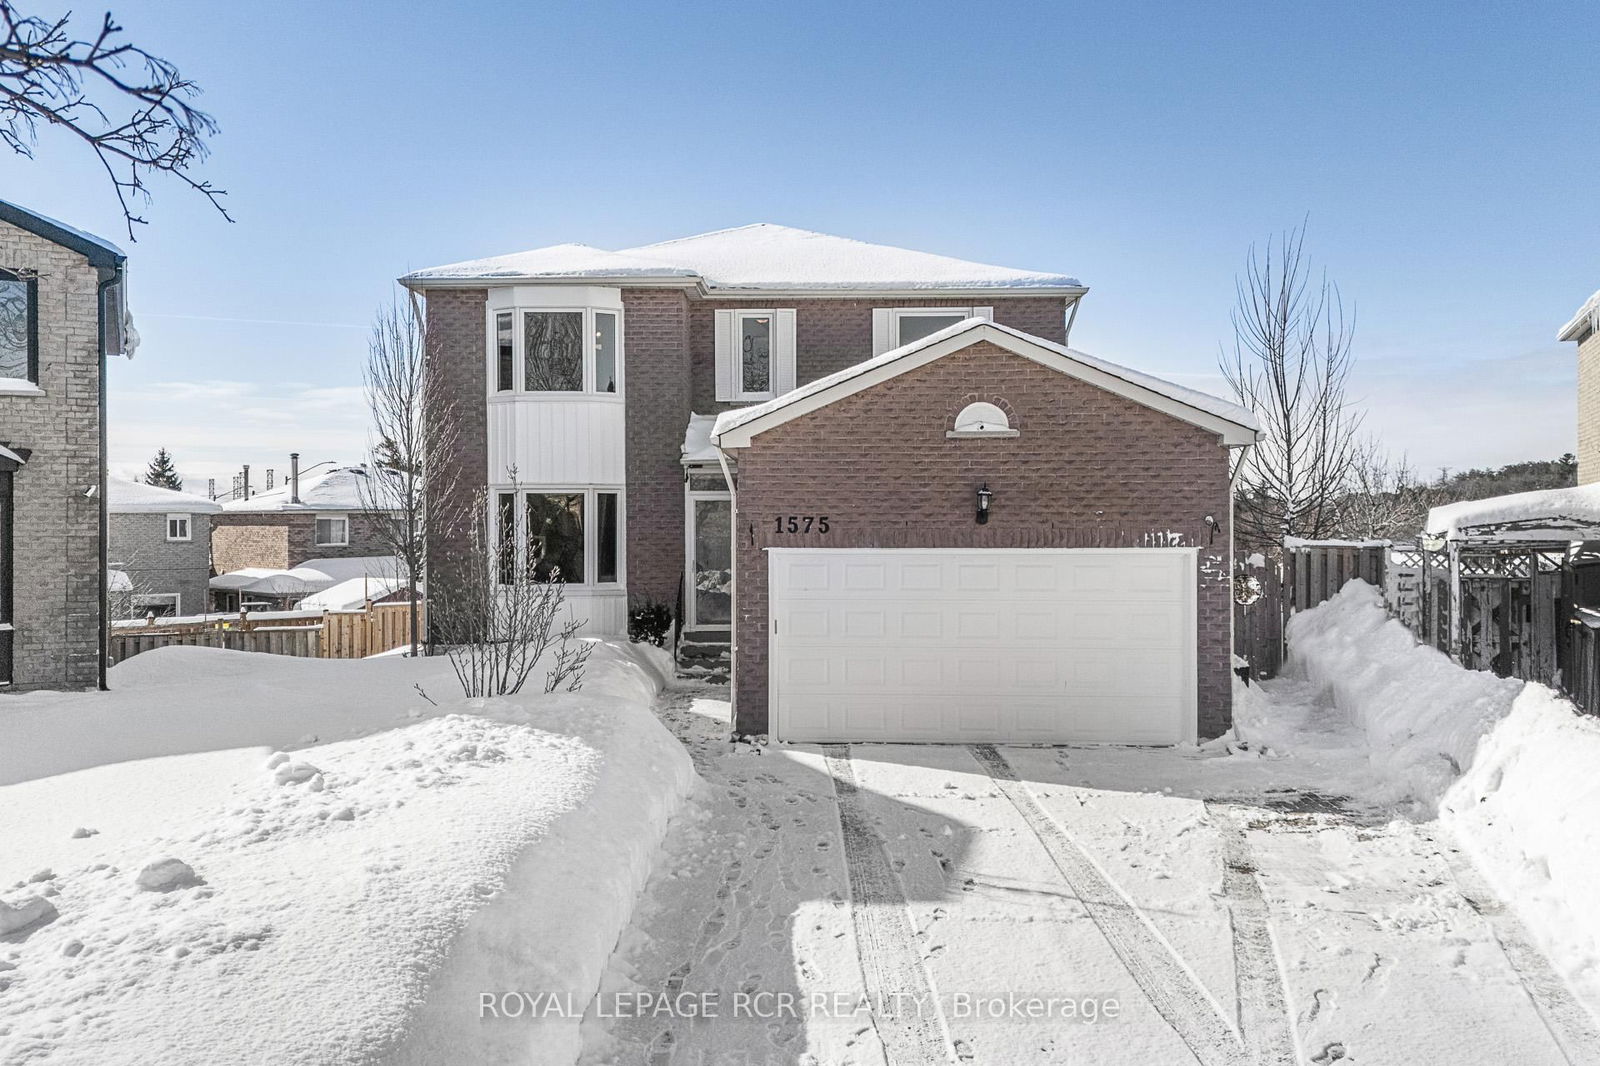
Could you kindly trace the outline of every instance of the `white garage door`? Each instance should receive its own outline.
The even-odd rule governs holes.
[[[770,701],[773,735],[787,741],[852,741],[1171,744],[1196,737],[1195,556],[1193,549],[884,549],[770,549],[769,558],[771,604]]]

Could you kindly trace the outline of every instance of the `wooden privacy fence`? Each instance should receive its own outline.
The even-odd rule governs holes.
[[[127,622],[114,623],[109,634],[109,654],[113,664],[158,647],[195,646],[313,658],[361,658],[410,644],[410,604],[400,603],[370,604],[363,609],[333,612],[262,612],[171,621]],[[425,605],[419,605],[419,620],[425,629]]]
[[[1287,620],[1293,613],[1312,608],[1332,597],[1350,580],[1360,578],[1392,595],[1388,585],[1405,572],[1404,565],[1396,565],[1395,547],[1388,542],[1308,541],[1289,538],[1282,549],[1245,556],[1234,579],[1234,653],[1246,662],[1252,678],[1274,677],[1283,666]]]

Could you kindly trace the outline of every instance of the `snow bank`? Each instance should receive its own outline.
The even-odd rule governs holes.
[[[1440,821],[1454,832],[1499,894],[1510,902],[1557,965],[1593,1002],[1600,1001],[1600,909],[1593,904],[1600,871],[1600,719],[1578,714],[1573,705],[1545,686],[1467,670],[1435,650],[1418,645],[1406,629],[1386,615],[1377,591],[1356,580],[1325,604],[1290,619],[1291,669],[1330,687],[1336,704],[1365,728],[1372,763],[1397,791],[1437,811]]]
[[[146,653],[114,669],[112,693],[38,693],[0,702],[0,758],[9,783],[0,795],[0,966],[0,1062],[199,1063],[230,1061],[319,1064],[504,1061],[570,1064],[579,1050],[578,1018],[481,1019],[480,995],[527,992],[586,1007],[646,878],[655,850],[694,780],[688,757],[649,708],[667,675],[657,650],[600,642],[581,692],[486,701],[454,700],[449,666],[442,659],[330,662],[192,648]]]

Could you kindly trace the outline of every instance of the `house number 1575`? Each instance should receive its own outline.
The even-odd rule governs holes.
[[[822,534],[826,534],[830,531],[829,517],[825,515],[821,516],[809,515],[790,515],[775,517],[775,532],[792,534],[816,532]]]

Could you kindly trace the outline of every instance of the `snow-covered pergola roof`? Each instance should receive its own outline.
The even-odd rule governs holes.
[[[1596,291],[1579,309],[1575,314],[1558,333],[1558,341],[1582,341],[1590,334],[1600,330],[1600,291]]]
[[[565,244],[413,271],[399,280],[414,289],[487,284],[573,282],[669,285],[725,294],[736,292],[811,295],[845,292],[889,293],[1044,293],[1080,296],[1086,289],[1077,278],[1062,274],[1002,267],[768,223],[759,223],[610,252],[580,244]]]
[[[809,412],[982,341],[990,343],[1220,435],[1229,446],[1254,443],[1260,431],[1255,414],[1237,404],[1126,368],[986,319],[970,317],[916,341],[807,384],[767,402],[721,413],[713,429],[712,439],[720,448],[747,447],[755,435]]]
[[[1478,540],[1524,542],[1565,542],[1600,539],[1600,482],[1576,487],[1532,491],[1446,505],[1430,509],[1425,529],[1426,535],[1457,541]]]

